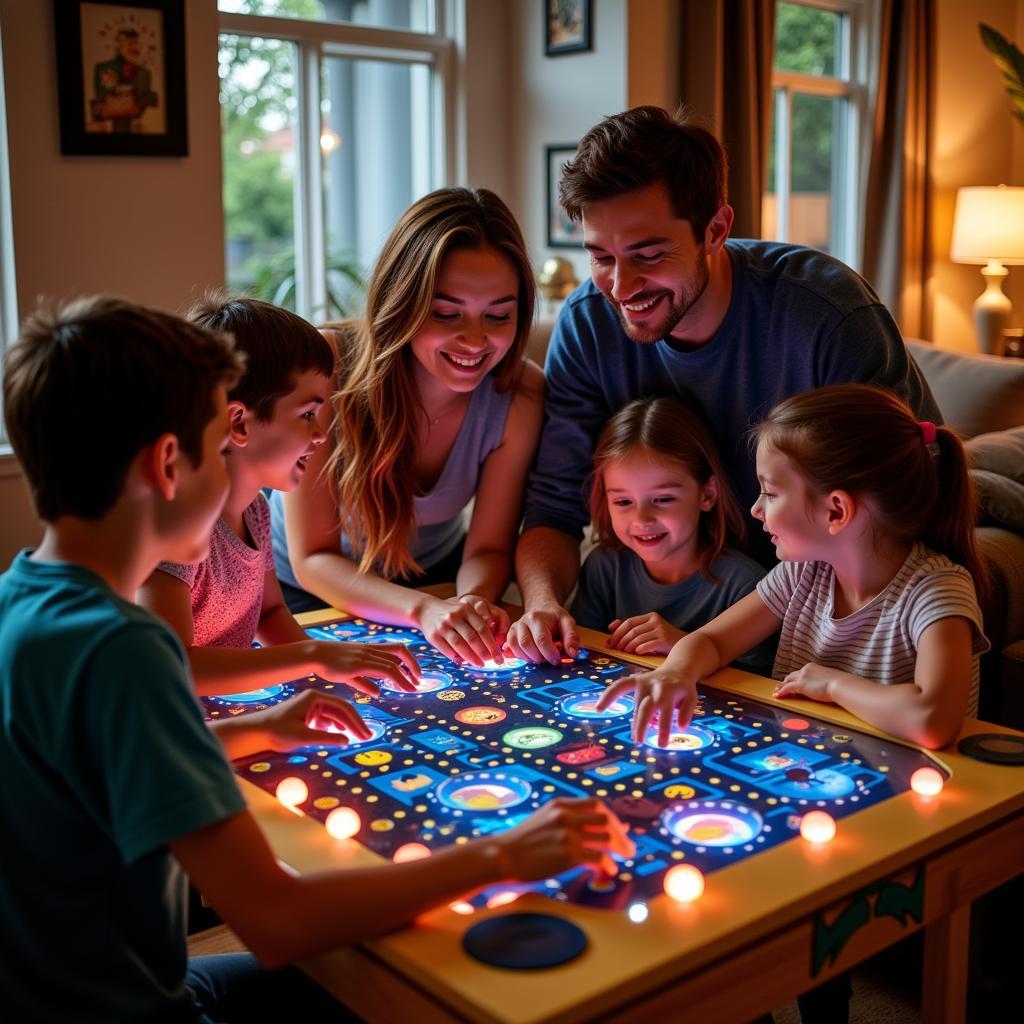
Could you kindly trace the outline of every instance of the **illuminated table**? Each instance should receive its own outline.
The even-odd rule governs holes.
[[[506,1024],[547,1021],[675,1019],[685,1006],[687,1019],[746,1020],[779,1005],[923,927],[926,931],[923,1021],[962,1021],[966,980],[966,947],[970,902],[1021,872],[1024,843],[1024,769],[979,763],[948,748],[933,757],[951,775],[939,796],[926,799],[908,791],[842,819],[834,841],[816,848],[797,837],[709,874],[704,895],[693,905],[677,905],[663,896],[650,900],[647,920],[634,925],[623,910],[598,909],[526,895],[506,910],[480,910],[470,919],[443,908],[421,917],[412,928],[308,961],[303,968],[356,1012],[372,1021],[482,1021]],[[590,942],[583,956],[565,965],[542,971],[510,971],[486,966],[465,955],[460,945],[466,928],[489,914],[533,910],[564,915],[584,929]],[[382,862],[380,857],[357,843],[333,841],[319,821],[292,813],[243,777],[242,790],[281,860],[299,872]],[[727,669],[712,679],[716,689],[836,725],[839,734],[883,735],[837,708],[804,701],[773,701],[765,679]],[[333,610],[299,617],[306,627],[340,619]],[[593,652],[603,651],[601,635],[584,630],[580,639]],[[992,726],[970,722],[963,735],[994,731]],[[632,658],[640,664],[655,665],[658,659]]]

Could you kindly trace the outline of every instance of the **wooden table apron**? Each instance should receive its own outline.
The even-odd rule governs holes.
[[[673,1020],[685,1006],[687,1020],[744,1021],[771,1009],[917,930],[926,928],[922,1021],[943,1023],[963,1020],[966,979],[966,945],[970,902],[1021,872],[1024,861],[1024,768],[985,764],[961,756],[953,746],[933,755],[952,774],[940,796],[931,800],[908,792],[841,820],[836,839],[820,848],[795,839],[708,875],[704,896],[694,905],[681,906],[662,896],[650,901],[647,921],[633,925],[625,914],[525,896],[512,909],[532,909],[565,916],[581,926],[590,940],[585,954],[568,964],[539,972],[490,968],[463,953],[460,940],[470,924],[498,911],[479,911],[470,921],[444,907],[423,916],[410,928],[309,960],[302,967],[368,1021],[467,1021],[506,1023]],[[281,861],[297,872],[382,863],[380,857],[353,841],[336,842],[317,821],[287,810],[262,789],[240,779],[242,791]],[[865,733],[884,735],[836,707],[801,700],[773,701],[770,680],[727,668],[708,681],[717,688]],[[586,647],[623,658],[603,645],[604,635],[581,629]],[[298,617],[305,626],[345,616],[333,610]],[[971,720],[961,735],[1008,730]],[[661,659],[628,658],[645,666]]]

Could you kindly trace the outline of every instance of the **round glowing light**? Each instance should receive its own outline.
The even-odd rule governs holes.
[[[484,659],[482,666],[468,666],[470,671],[492,673],[515,672],[523,668],[527,664],[524,660],[513,657],[505,657],[503,662],[499,663],[491,659]]]
[[[836,831],[836,824],[834,820],[827,812],[816,810],[807,813],[801,818],[800,827],[801,836],[809,842],[817,844],[827,843],[835,837]]]
[[[284,690],[284,685],[274,685],[272,686],[249,691],[220,696],[216,698],[227,703],[240,703],[247,704],[268,702],[283,694]]]
[[[329,834],[335,839],[344,840],[354,837],[360,831],[362,824],[361,819],[357,811],[349,807],[338,807],[329,814],[325,822],[325,826]]]
[[[495,893],[488,898],[486,903],[487,909],[492,909],[510,904],[519,898],[520,893],[509,890],[503,890]]]
[[[912,775],[910,781],[911,789],[919,795],[929,797],[935,796],[941,792],[944,786],[944,780],[942,774],[937,770],[931,767],[923,767],[916,770]]]
[[[383,680],[380,687],[397,696],[417,696],[422,694],[435,692],[452,686],[454,682],[453,677],[445,672],[435,671],[427,671],[422,673],[416,684],[416,689],[412,691],[405,690],[399,687],[397,683],[389,679]]]
[[[691,903],[700,898],[704,891],[705,884],[703,875],[699,869],[692,865],[684,864],[678,864],[668,870],[664,879],[664,891],[674,901],[682,903]]]
[[[787,718],[782,720],[781,725],[785,728],[791,731],[803,731],[810,728],[810,724],[806,719],[793,717],[795,718]]]
[[[648,908],[646,904],[642,902],[638,902],[630,905],[627,912],[629,919],[632,923],[639,924],[644,922],[648,916]]]
[[[598,711],[596,706],[601,693],[585,693],[567,696],[560,701],[560,707],[563,712],[571,717],[583,719],[607,719],[621,717],[631,714],[634,708],[635,702],[632,696],[624,695],[616,699],[604,710]]]
[[[278,783],[275,792],[277,799],[287,807],[293,808],[305,802],[309,796],[308,786],[302,779],[295,777],[287,777]]]
[[[392,858],[394,863],[402,863],[414,861],[427,858],[431,856],[431,852],[429,848],[422,843],[412,842],[399,847],[394,853]]]
[[[473,914],[475,912],[475,908],[469,903],[465,901],[457,901],[449,904],[449,909],[458,914],[466,916]]]

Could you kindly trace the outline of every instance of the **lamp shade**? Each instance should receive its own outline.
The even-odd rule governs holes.
[[[1001,186],[992,186],[959,188],[957,197],[950,257],[956,263],[986,264],[993,259],[1005,264],[1024,264],[1024,187]]]

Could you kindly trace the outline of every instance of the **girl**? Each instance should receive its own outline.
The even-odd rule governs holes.
[[[278,503],[274,540],[277,570],[284,582],[354,614],[418,628],[444,656],[480,665],[487,659],[502,662],[500,648],[510,620],[497,603],[509,582],[526,474],[539,438],[543,401],[543,375],[522,357],[535,306],[533,277],[520,230],[506,205],[490,191],[448,188],[422,198],[405,213],[385,243],[370,283],[365,318],[331,335],[340,350],[341,375],[331,438],[314,453],[299,487]],[[457,597],[445,600],[413,588],[455,578]],[[467,532],[462,513],[475,496],[475,505]]]
[[[744,525],[708,428],[694,412],[675,399],[667,397],[629,402],[608,422],[596,445],[591,499],[591,522],[598,547],[585,560],[572,613],[581,625],[610,632],[609,647],[639,654],[666,654],[688,631],[698,628],[753,590],[765,571],[754,561],[729,546],[743,541]],[[766,675],[771,666],[771,644],[751,652],[743,666]]]
[[[752,511],[771,538],[781,562],[747,597],[675,645],[661,669],[614,683],[601,698],[604,705],[626,690],[637,689],[634,735],[643,737],[657,712],[659,735],[667,740],[674,710],[682,727],[690,720],[695,704],[697,682],[782,626],[773,674],[778,697],[797,695],[837,704],[880,729],[926,747],[941,747],[955,740],[965,715],[977,711],[978,655],[988,649],[976,594],[986,583],[974,542],[975,503],[962,446],[952,430],[921,422],[891,393],[865,385],[847,384],[814,389],[779,404],[757,430],[756,463],[761,493]]]

